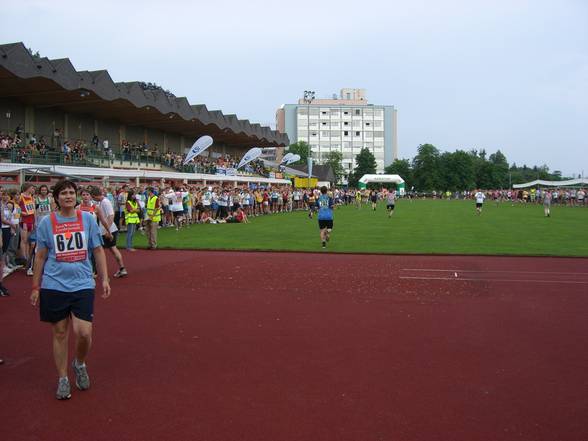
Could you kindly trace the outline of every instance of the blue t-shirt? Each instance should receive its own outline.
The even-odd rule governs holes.
[[[96,221],[90,213],[82,212],[82,218],[88,251],[85,260],[77,262],[60,262],[56,260],[55,247],[53,237],[53,232],[51,220],[51,216],[47,216],[43,218],[37,228],[37,246],[41,249],[48,248],[48,253],[42,277],[41,288],[69,292],[73,292],[86,289],[95,289],[95,284],[90,256],[94,248],[102,246],[102,240],[99,228]],[[77,217],[69,218],[65,218],[56,213],[57,223],[69,222],[76,221]]]
[[[318,209],[318,220],[333,220],[333,202],[332,198],[327,195],[320,195],[316,202]]]

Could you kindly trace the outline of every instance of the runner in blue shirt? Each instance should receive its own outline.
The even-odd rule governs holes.
[[[326,248],[326,244],[330,239],[330,235],[333,228],[333,199],[327,195],[327,187],[323,186],[320,190],[321,193],[317,200],[316,204],[318,209],[318,220],[320,232],[320,236],[323,248]]]
[[[110,297],[110,288],[105,255],[102,246],[100,231],[92,214],[75,209],[77,201],[77,186],[69,180],[63,180],[55,186],[53,194],[58,210],[43,218],[37,228],[37,253],[34,265],[33,284],[30,297],[33,307],[39,304],[41,321],[51,323],[53,336],[53,354],[59,377],[56,399],[71,398],[70,386],[67,374],[68,352],[68,338],[70,321],[76,338],[75,357],[72,364],[78,389],[85,390],[91,386],[85,363],[92,341],[92,325],[95,282],[89,254],[94,254],[98,273],[102,281],[103,298]]]

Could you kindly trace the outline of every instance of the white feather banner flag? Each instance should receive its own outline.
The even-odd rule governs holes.
[[[285,163],[285,165],[288,165],[296,162],[300,160],[301,158],[301,156],[297,154],[293,154],[292,156],[288,158],[288,159]]]
[[[243,156],[237,168],[238,169],[250,162],[258,158],[262,153],[262,149],[258,147],[255,147],[251,149]]]
[[[195,157],[204,151],[213,144],[213,138],[207,135],[206,135],[197,139],[191,148],[184,161],[184,165],[188,163]]]
[[[292,153],[286,153],[288,154],[284,155],[282,159],[280,164],[286,164],[291,157],[295,155]]]

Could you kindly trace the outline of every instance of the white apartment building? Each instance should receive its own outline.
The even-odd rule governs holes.
[[[397,133],[397,111],[393,106],[368,104],[364,89],[342,89],[338,98],[335,94],[332,99],[300,99],[297,104],[284,104],[276,111],[276,125],[278,131],[287,134],[291,143],[305,141],[310,145],[312,157],[319,163],[323,163],[330,151],[340,151],[343,156],[343,166],[347,174],[355,168],[355,157],[365,146],[375,155],[378,173],[384,172],[384,168],[398,158]]]

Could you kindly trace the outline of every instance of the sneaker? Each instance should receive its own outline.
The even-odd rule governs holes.
[[[128,274],[127,270],[123,268],[124,269],[119,269],[114,275],[115,278],[120,278],[128,275]]]
[[[33,276],[33,269],[31,268],[29,268],[26,273],[27,276]]]
[[[322,248],[326,248],[326,243],[324,240],[322,243]]]
[[[56,398],[59,400],[63,400],[70,399],[71,397],[71,389],[69,381],[67,377],[63,378],[59,378],[58,386],[56,394]]]
[[[85,390],[89,389],[90,385],[90,380],[87,371],[86,365],[78,366],[75,359],[72,362],[72,366],[76,377],[75,384],[79,390]]]
[[[10,296],[9,292],[0,282],[0,297],[5,297]]]

